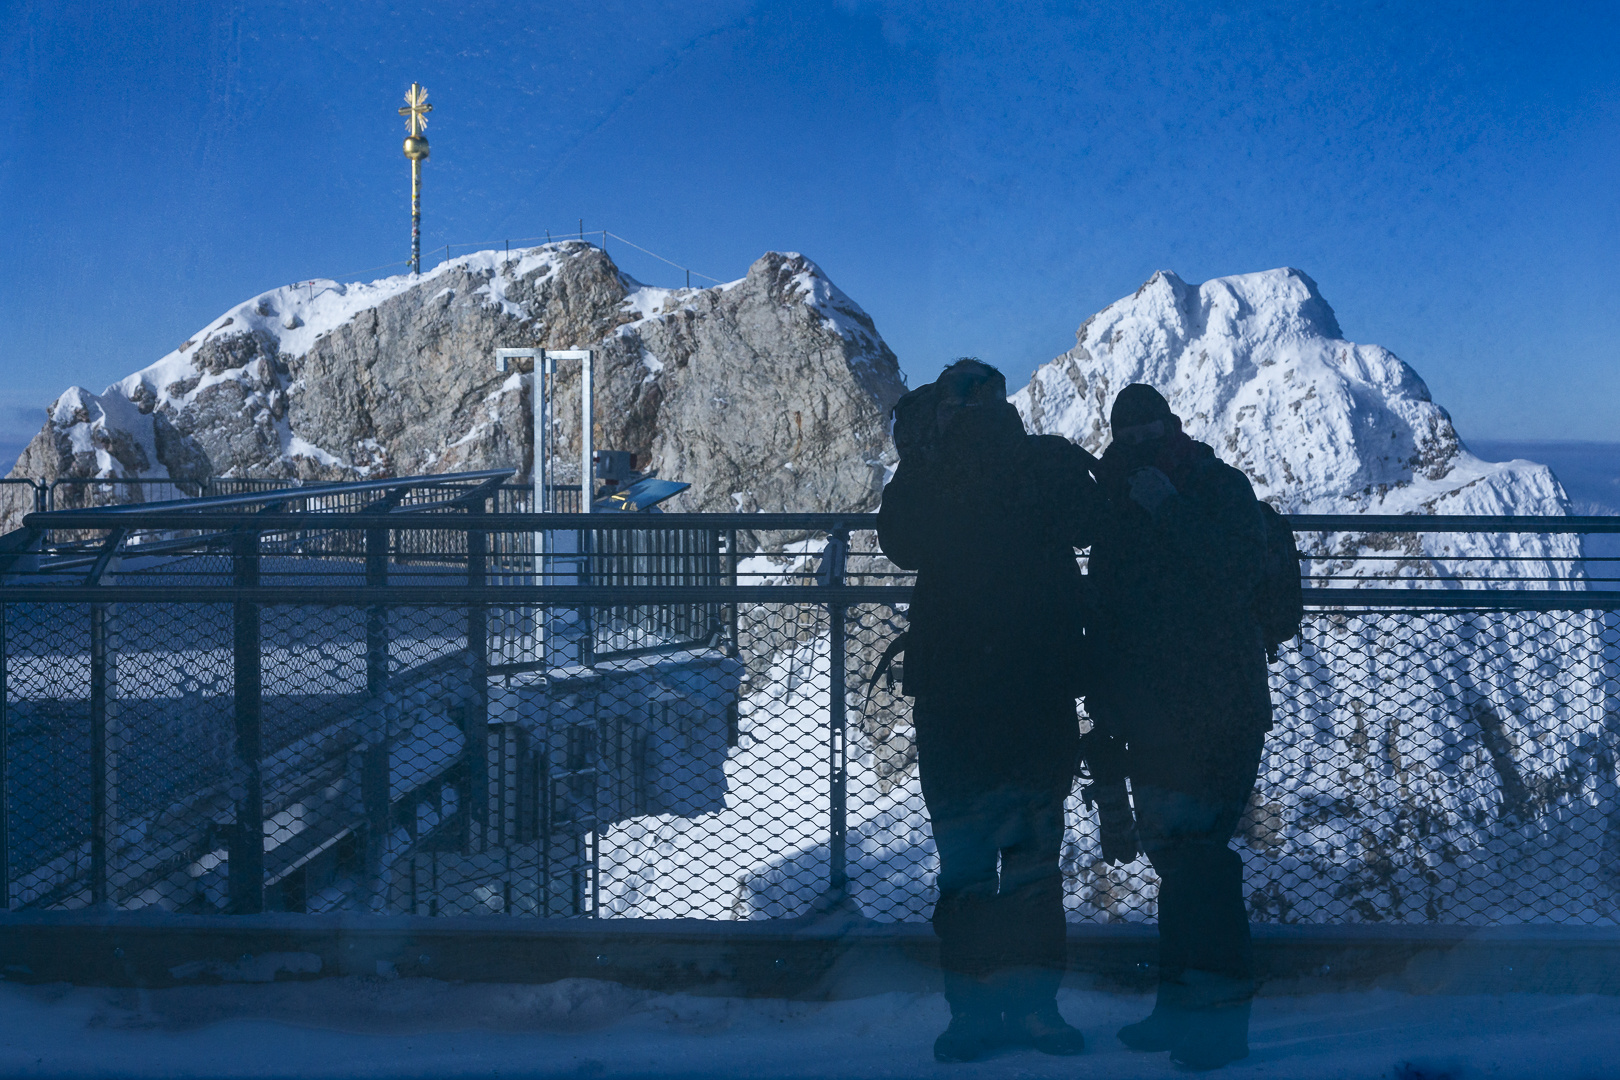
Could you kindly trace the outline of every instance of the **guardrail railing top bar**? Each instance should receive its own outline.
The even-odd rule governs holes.
[[[322,497],[386,490],[441,487],[508,479],[517,472],[513,468],[470,472],[388,478],[368,481],[340,482],[312,482],[301,486],[270,489],[231,495],[46,511],[28,516],[23,523],[29,528],[87,528],[110,527],[91,523],[90,519],[117,518],[117,528],[144,527],[148,522],[130,522],[131,517],[181,514],[189,519],[192,515],[215,513],[236,508],[284,502],[297,498]],[[263,523],[269,514],[241,514],[242,524]],[[405,506],[395,509],[394,513],[409,512],[419,507]],[[176,527],[172,525],[157,525],[152,527]]]
[[[498,513],[482,515],[475,520],[446,516],[421,523],[423,528],[487,531],[529,531],[537,528],[637,530],[652,528],[710,528],[761,531],[855,531],[876,529],[875,513],[669,513],[657,515],[627,514]],[[173,503],[39,512],[24,517],[28,528],[242,528],[284,529],[308,524],[311,512],[231,513],[228,506],[269,503],[312,492],[308,489],[288,489],[288,493],[268,492]],[[1297,532],[1585,534],[1620,533],[1620,516],[1294,515],[1286,518]],[[500,472],[408,478],[320,488],[319,495],[410,486],[432,486],[499,476]],[[376,516],[350,512],[319,511],[322,528],[375,528]],[[406,516],[417,508],[404,505],[392,513]]]

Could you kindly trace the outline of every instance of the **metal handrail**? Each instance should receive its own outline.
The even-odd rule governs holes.
[[[292,487],[267,489],[256,492],[97,507],[46,511],[43,516],[53,519],[37,526],[28,519],[42,515],[29,515],[24,521],[25,526],[47,528],[91,528],[104,527],[87,522],[90,517],[112,516],[120,520],[118,527],[128,527],[128,516],[184,512],[189,522],[193,513],[287,501],[299,498],[406,488],[433,487],[511,477],[517,470],[501,469],[462,473],[422,475],[365,481],[321,482]],[[87,484],[118,482],[124,477],[111,480],[88,479]],[[261,523],[270,515],[249,515]],[[131,483],[162,482],[132,479]]]
[[[670,513],[653,516],[617,513],[587,514],[522,514],[485,514],[474,520],[448,514],[420,524],[422,528],[488,532],[581,529],[709,528],[791,532],[877,529],[876,513]],[[325,511],[266,513],[224,513],[213,500],[189,500],[165,504],[137,504],[116,508],[92,508],[34,513],[23,518],[28,528],[66,528],[235,529],[248,526],[271,530],[305,527],[317,516],[322,529],[376,528],[376,515]],[[1296,532],[1340,532],[1571,534],[1620,533],[1620,516],[1338,515],[1294,515],[1286,518]],[[308,489],[289,489],[289,493],[266,492],[248,496],[221,496],[242,506],[284,500],[299,494],[316,494]],[[405,480],[367,482],[365,488],[344,486],[342,490],[377,490],[405,485]],[[500,475],[493,472],[454,474],[457,481]],[[406,505],[390,512],[390,516],[409,516],[415,508]],[[418,476],[410,481],[430,481],[436,478]],[[322,488],[317,493],[331,495],[333,488]]]
[[[146,603],[213,604],[237,602],[297,606],[598,606],[632,604],[718,604],[744,602],[775,604],[907,604],[914,593],[911,585],[853,585],[833,584],[654,586],[498,585],[270,585],[246,586],[169,583],[148,585],[0,584],[0,603]],[[1548,590],[1417,588],[1307,588],[1302,591],[1307,609],[1492,610],[1580,611],[1620,609],[1620,590]]]
[[[48,508],[48,486],[42,482],[28,478],[0,477],[0,486],[27,486],[33,489],[34,496],[35,512],[42,512]]]

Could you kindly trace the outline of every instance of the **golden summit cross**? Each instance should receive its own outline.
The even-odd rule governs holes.
[[[398,109],[399,114],[407,117],[408,134],[413,137],[420,136],[427,125],[427,114],[433,110],[433,106],[427,102],[427,90],[414,82],[405,96],[407,105]]]

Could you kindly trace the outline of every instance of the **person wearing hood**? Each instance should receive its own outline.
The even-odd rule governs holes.
[[[894,435],[901,462],[884,491],[877,522],[880,547],[890,561],[917,574],[905,640],[903,691],[912,697],[920,781],[939,855],[938,898],[933,917],[952,1020],[934,1046],[940,1061],[972,1061],[1011,1044],[1055,1054],[1080,1053],[1084,1038],[1059,1015],[1055,997],[1066,960],[1066,925],[1059,860],[1079,733],[1076,701],[1084,682],[1077,549],[1089,544],[1101,507],[1087,452],[1058,436],[1028,436],[997,369],[968,358],[948,367],[936,382],[908,393],[894,408]]]
[[[1166,1051],[1183,1066],[1207,1069],[1246,1056],[1249,1007],[1254,987],[1249,925],[1242,887],[1242,861],[1230,844],[1253,789],[1272,714],[1265,643],[1254,605],[1266,571],[1267,524],[1248,478],[1187,435],[1163,396],[1146,384],[1131,384],[1120,391],[1109,412],[1113,440],[1102,455],[1098,475],[1109,509],[1089,556],[1088,579],[1097,608],[1099,679],[1085,705],[1098,730],[1124,744],[1139,843],[1159,876],[1160,984],[1151,1016],[1120,1031],[1121,1040],[1137,1051]]]

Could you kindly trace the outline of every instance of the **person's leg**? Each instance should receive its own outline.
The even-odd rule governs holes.
[[[1254,782],[1259,756],[1259,747],[1199,785],[1192,792],[1143,784],[1132,785],[1142,843],[1159,877],[1160,987],[1153,1015],[1120,1031],[1120,1038],[1136,1050],[1171,1050],[1173,1058],[1196,1069],[1214,1067],[1247,1055],[1247,1013],[1253,993],[1252,947],[1246,906],[1243,898],[1241,857],[1228,846]]]
[[[1173,791],[1138,782],[1132,784],[1132,798],[1139,838],[1158,877],[1157,908],[1159,944],[1159,985],[1153,1012],[1145,1019],[1120,1029],[1118,1037],[1135,1051],[1160,1052],[1170,1050],[1179,1020],[1177,992],[1186,968],[1187,917],[1196,900],[1188,891],[1197,886],[1175,861],[1176,848],[1167,841],[1172,831]]]
[[[960,738],[960,718],[919,698],[915,711],[919,751],[919,778],[933,833],[939,866],[936,882],[938,895],[931,921],[939,943],[940,964],[953,1021],[935,1043],[935,1056],[942,1061],[972,1061],[1002,1044],[1001,1008],[986,978],[998,966],[1000,949],[996,924],[998,806],[976,774],[971,745]]]
[[[931,921],[940,943],[941,970],[962,978],[948,981],[947,995],[955,1012],[959,1006],[972,1009],[983,997],[975,991],[1000,964],[997,924],[997,851],[993,828],[970,804],[952,803],[936,798],[928,802],[939,866],[937,880],[938,896]]]
[[[1066,964],[1066,928],[1060,860],[1065,824],[1064,805],[1073,777],[1052,777],[1042,790],[1018,793],[1017,831],[1001,846],[1000,917],[1007,938],[1002,970],[992,977],[1001,990],[1009,1039],[1047,1053],[1067,1055],[1080,1053],[1085,1048],[1082,1034],[1064,1021],[1056,1006],[1056,995]]]

